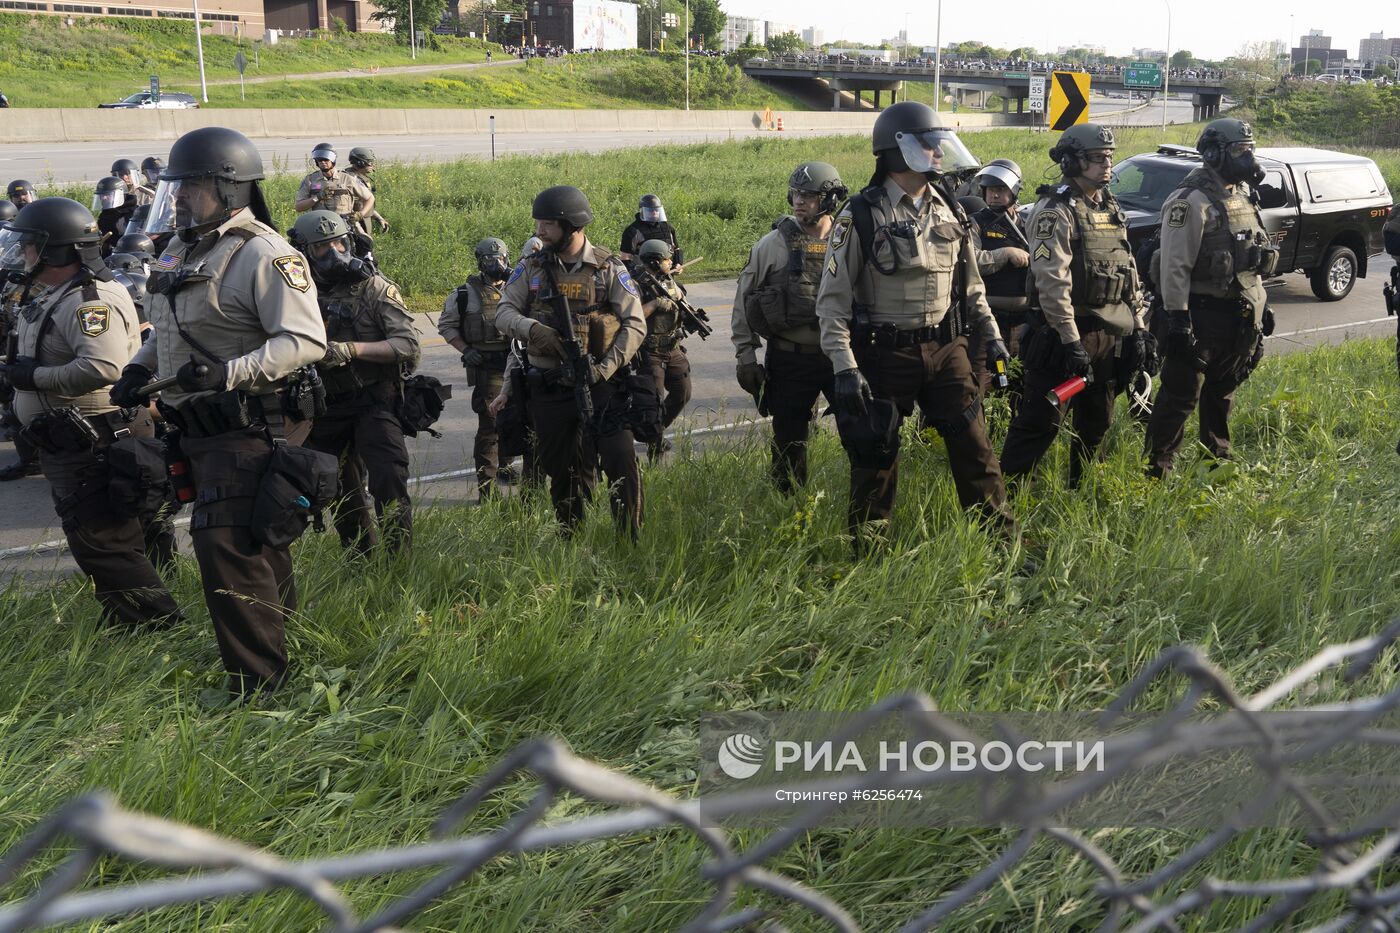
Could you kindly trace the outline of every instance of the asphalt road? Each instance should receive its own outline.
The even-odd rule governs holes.
[[[454,386],[454,395],[437,427],[445,434],[440,440],[425,436],[409,441],[412,475],[418,479],[413,491],[420,504],[473,502],[475,495],[474,477],[468,476],[475,422],[458,355],[436,335],[436,315],[420,315],[420,327],[424,332],[423,370]],[[694,384],[692,401],[679,427],[716,443],[722,437],[754,429],[748,423],[757,417],[751,401],[735,384],[729,322],[735,282],[727,280],[692,285],[689,292],[695,305],[708,309],[716,333],[707,341],[687,340]],[[1303,277],[1290,274],[1268,292],[1277,316],[1277,332],[1267,343],[1271,354],[1287,353],[1321,344],[1334,344],[1350,338],[1383,336],[1395,333],[1394,319],[1387,321],[1380,293],[1386,269],[1383,256],[1347,299],[1334,303],[1317,302]],[[42,577],[75,568],[62,547],[62,536],[43,477],[32,477],[0,485],[0,578],[17,574]],[[8,448],[0,459],[8,460]]]
[[[163,153],[164,142],[153,148],[149,140],[70,143],[59,147],[40,143],[0,144],[0,179],[26,178],[38,186],[97,181],[115,160]],[[615,149],[702,142],[777,135],[768,130],[639,131],[596,133],[501,133],[496,136],[496,155],[549,153],[569,151],[600,152]],[[366,137],[341,141],[346,147],[369,142],[383,161],[440,162],[491,156],[491,139],[487,132],[420,137],[404,135]],[[295,172],[309,170],[307,159],[315,140],[304,138],[265,138],[254,140],[266,164]],[[1151,125],[1160,121],[1160,106],[1141,111],[1108,115],[1104,118],[1115,125]],[[1125,99],[1094,99],[1093,113],[1122,109],[1129,103]],[[1191,110],[1189,102],[1173,101],[1169,114],[1171,121],[1190,120]],[[788,138],[812,137],[831,133],[788,131],[784,135]]]

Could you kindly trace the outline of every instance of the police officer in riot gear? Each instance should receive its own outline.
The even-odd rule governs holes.
[[[148,156],[141,161],[140,170],[144,179],[143,186],[151,191],[152,195],[160,180],[160,176],[166,166],[164,160],[156,156]]]
[[[20,424],[14,414],[11,404],[14,390],[0,378],[0,425],[4,430],[5,438],[14,442],[19,460],[0,468],[0,482],[14,481],[41,472],[37,451],[19,435]],[[20,285],[0,280],[0,340],[6,340],[17,324],[17,310],[15,304],[21,292]],[[0,240],[4,237],[4,225],[18,216],[18,208],[7,198],[0,201]]]
[[[983,206],[971,215],[978,243],[976,253],[987,296],[987,300],[1009,352],[1014,356],[1019,354],[1021,330],[1026,323],[1028,305],[1025,286],[1029,257],[1028,242],[1021,221],[1018,200],[1022,187],[1022,173],[1018,164],[1009,159],[996,159],[984,166],[973,179],[981,194]],[[969,350],[984,393],[993,385],[993,374],[978,366],[981,355],[970,339]]]
[[[322,143],[313,149],[311,159],[317,168],[302,180],[296,196],[295,208],[300,213],[315,209],[329,210],[341,216],[353,228],[362,229],[361,221],[374,210],[374,195],[358,175],[336,169],[337,155],[330,143]]]
[[[96,216],[99,229],[102,236],[102,251],[105,257],[113,251],[116,241],[123,236],[136,206],[134,200],[128,195],[125,183],[119,177],[109,176],[98,180],[92,201],[92,211]]]
[[[1005,360],[1007,353],[987,303],[966,219],[945,176],[974,161],[953,132],[939,127],[937,115],[925,104],[909,101],[893,104],[876,119],[871,140],[877,167],[870,183],[837,217],[816,303],[823,349],[832,362],[838,427],[851,464],[851,495],[848,522],[859,548],[865,522],[888,519],[895,500],[900,423],[917,404],[945,441],[960,501],[1010,533],[1013,522],[1006,508],[1001,471],[985,431],[978,392],[967,351],[965,332],[978,331],[991,358]]]
[[[6,196],[16,208],[22,208],[36,198],[35,188],[29,181],[21,179],[14,179],[7,185]]]
[[[139,184],[137,178],[138,164],[130,159],[118,159],[111,165],[111,175],[121,180],[129,197],[135,202]]]
[[[653,194],[646,194],[640,200],[635,219],[624,231],[621,240],[620,258],[628,262],[635,258],[643,242],[654,239],[666,242],[671,248],[675,274],[683,270],[684,256],[674,229],[667,219],[666,211],[659,198]]]
[[[403,376],[415,369],[422,352],[413,322],[396,285],[352,252],[351,231],[342,218],[330,211],[311,211],[299,217],[290,233],[290,242],[306,256],[316,288],[330,346],[318,366],[326,392],[326,411],[316,419],[305,446],[331,454],[354,468],[342,471],[342,498],[336,506],[336,526],[344,546],[366,555],[376,546],[379,532],[365,497],[359,468],[362,463],[376,513],[383,524],[386,548],[393,554],[407,548],[411,543],[412,505],[408,490],[409,457],[398,412]]]
[[[737,359],[736,378],[745,392],[753,396],[761,412],[772,416],[771,476],[784,493],[807,480],[807,445],[814,404],[820,395],[830,404],[834,399],[831,361],[823,351],[815,305],[834,215],[849,194],[835,167],[823,162],[803,162],[795,168],[788,178],[788,201],[793,213],[779,219],[752,249],[738,280],[730,329]],[[758,362],[758,349],[766,343],[764,363]]]
[[[477,243],[474,251],[478,272],[447,296],[438,324],[438,332],[461,356],[468,384],[473,390],[471,405],[478,418],[478,426],[474,436],[473,455],[480,502],[493,494],[495,481],[501,468],[496,418],[489,408],[491,401],[502,393],[511,341],[496,328],[496,317],[502,289],[511,270],[508,247],[502,239],[488,236]]]
[[[623,372],[644,341],[647,326],[638,292],[620,259],[589,242],[584,231],[594,216],[584,193],[573,186],[556,186],[539,193],[531,209],[543,248],[517,265],[503,290],[495,322],[500,333],[522,341],[527,347],[528,410],[535,435],[537,468],[549,478],[554,511],[566,532],[575,527],[594,488],[599,462],[610,484],[610,498],[615,520],[636,540],[641,525],[642,491],[632,432],[627,417],[628,401]],[[577,391],[571,350],[557,328],[565,326],[562,315],[566,303],[576,341],[585,354],[587,393]]]
[[[80,568],[92,579],[106,623],[165,624],[179,617],[179,609],[151,562],[167,563],[174,552],[168,512],[162,515],[169,491],[151,416],[144,406],[123,411],[108,401],[108,390],[140,343],[136,312],[125,290],[115,282],[98,255],[99,234],[94,216],[80,204],[65,198],[45,198],[28,204],[10,224],[11,236],[0,260],[0,268],[22,279],[16,356],[7,356],[4,377],[16,390],[14,405],[26,438],[36,446],[67,541]]]
[[[1071,449],[1070,483],[1077,486],[1089,459],[1096,456],[1110,424],[1119,374],[1145,367],[1155,371],[1155,342],[1144,328],[1136,266],[1127,235],[1126,217],[1109,190],[1115,141],[1111,129],[1088,122],[1066,130],[1049,154],[1062,170],[1060,182],[1037,189],[1040,197],[1027,219],[1031,251],[1031,317],[1034,327],[1023,350],[1026,365],[1025,392],[1002,451],[1001,464],[1008,478],[1030,473],[1053,442],[1065,413],[1059,405],[1046,399],[1048,391],[1072,377],[1086,377],[1090,384],[1068,402],[1074,418],[1075,435]]]
[[[305,259],[275,232],[260,185],[265,169],[254,144],[239,132],[208,126],[185,134],[172,147],[147,227],[151,235],[175,233],[153,266],[148,312],[155,328],[113,388],[113,401],[126,407],[145,403],[144,387],[156,373],[178,381],[160,392],[160,410],[180,431],[179,447],[193,477],[195,498],[190,530],[208,607],[235,697],[275,688],[286,677],[285,622],[297,604],[289,543],[304,523],[323,485],[334,486],[334,462],[329,463],[330,480],[323,483],[327,457],[294,451],[309,434],[314,406],[305,369],[325,357],[328,342]]]
[[[373,150],[366,147],[355,147],[350,150],[349,157],[351,166],[347,173],[356,176],[373,195],[376,190],[372,177],[376,160]],[[386,232],[390,229],[387,220],[375,209],[365,210],[363,204],[356,204],[357,211],[364,219],[361,230],[367,234],[374,232],[370,222],[379,224],[379,232]]]
[[[686,290],[673,277],[674,268],[672,248],[663,240],[648,240],[643,243],[632,266],[641,294],[648,330],[638,362],[653,380],[660,405],[660,430],[668,428],[683,411],[692,394],[690,362],[681,341],[686,333],[678,302],[686,301]],[[654,461],[671,448],[670,440],[659,437],[649,443],[649,459]]]
[[[1274,273],[1279,254],[1267,236],[1251,186],[1264,177],[1254,154],[1255,144],[1252,126],[1235,118],[1222,118],[1208,124],[1196,142],[1203,161],[1165,201],[1162,213],[1161,246],[1153,262],[1167,318],[1167,344],[1161,379],[1147,433],[1148,474],[1159,477],[1170,470],[1183,439],[1186,419],[1199,406],[1199,440],[1211,457],[1227,460],[1231,450],[1228,419],[1234,393],[1263,355],[1263,337],[1272,332],[1274,319],[1264,297],[1263,278]]]

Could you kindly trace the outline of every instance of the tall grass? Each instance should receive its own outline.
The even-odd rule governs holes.
[[[1108,458],[1079,491],[1066,490],[1064,441],[1014,508],[1045,561],[1034,577],[1014,576],[1017,562],[958,511],[940,444],[907,433],[889,551],[856,563],[843,536],[847,461],[830,433],[817,436],[810,486],[792,499],[771,490],[761,436],[700,450],[681,444],[674,463],[646,470],[647,522],[639,547],[618,539],[600,501],[576,540],[558,538],[546,502],[513,501],[421,513],[411,556],[347,564],[331,536],[309,536],[295,548],[301,608],[288,630],[296,671],[272,710],[246,711],[219,707],[218,661],[191,561],[182,559],[173,589],[192,621],[173,632],[138,637],[99,629],[90,591],[74,580],[47,589],[14,585],[0,595],[6,649],[0,677],[0,846],[8,846],[62,801],[85,788],[107,787],[127,804],[300,857],[423,840],[433,817],[512,745],[539,732],[564,735],[578,752],[682,794],[695,786],[698,714],[709,709],[856,709],[897,690],[923,689],[946,711],[1100,709],[1158,651],[1183,641],[1203,645],[1244,691],[1260,687],[1322,645],[1374,632],[1400,608],[1394,557],[1400,538],[1393,445],[1399,412],[1389,343],[1368,340],[1267,361],[1237,398],[1238,466],[1210,473],[1190,453],[1171,482],[1149,483],[1140,475],[1141,430],[1122,418],[1108,437]],[[707,894],[696,872],[707,853],[676,833],[649,833],[635,840],[501,860],[414,921],[414,929],[476,931],[599,929],[646,932],[674,928]],[[814,831],[776,863],[842,900],[869,929],[886,929],[975,869],[1011,837],[999,831]],[[1047,846],[962,912],[959,929],[1079,930],[1097,920],[1090,868]],[[285,895],[171,910],[90,927],[107,931],[299,930],[316,928],[313,910]],[[1294,833],[1253,832],[1205,862],[1185,880],[1307,871],[1307,849]],[[1105,830],[1094,838],[1130,872],[1141,872],[1188,848],[1192,834]],[[348,885],[361,909],[389,903],[417,878],[397,877]],[[1186,929],[1215,931],[1240,925],[1260,904],[1219,904]],[[529,789],[521,781],[490,803],[469,828],[478,831],[505,817]],[[106,884],[146,876],[145,871],[105,861],[94,875]],[[1141,708],[1163,709],[1173,692],[1165,683],[1150,691]],[[575,817],[589,808],[566,799],[550,818]],[[1356,688],[1369,692],[1391,686],[1384,669]],[[1344,689],[1324,683],[1315,701]]]

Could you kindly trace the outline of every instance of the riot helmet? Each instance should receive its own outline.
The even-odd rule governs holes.
[[[112,275],[114,281],[126,288],[134,304],[138,310],[138,315],[141,321],[145,323],[144,308],[147,292],[146,286],[149,276],[139,267],[133,269],[113,267]]]
[[[337,161],[337,155],[334,149],[330,143],[321,143],[314,148],[311,153],[311,159],[313,163],[322,160],[328,160],[334,165]]]
[[[120,178],[129,175],[134,177],[138,169],[137,163],[130,159],[118,159],[111,165],[111,176]]]
[[[126,186],[120,177],[108,176],[98,180],[91,204],[91,209],[94,215],[106,210],[118,209],[126,203]]]
[[[670,272],[669,264],[673,257],[673,251],[669,243],[663,240],[655,239],[648,239],[639,246],[637,255],[639,260],[664,272]]]
[[[21,208],[35,200],[37,196],[34,186],[28,180],[14,179],[7,185],[6,197],[17,207]]]
[[[566,226],[566,230],[576,230],[587,226],[594,218],[586,195],[577,187],[566,185],[560,185],[546,189],[536,196],[532,205],[532,217],[537,220],[555,220]]]
[[[927,175],[954,174],[978,166],[977,161],[962,143],[953,130],[939,126],[939,117],[928,105],[913,101],[903,101],[891,105],[878,116],[872,131],[872,151],[880,160],[885,171],[911,171]]]
[[[19,210],[10,200],[0,200],[0,225],[14,219],[17,215]]]
[[[349,155],[349,160],[352,166],[357,167],[371,167],[376,161],[375,155],[372,149],[365,147],[355,147],[350,150]]]
[[[828,163],[816,161],[810,161],[799,164],[789,176],[789,189],[787,197],[789,205],[793,204],[794,194],[799,192],[821,195],[819,210],[821,214],[834,214],[849,193],[836,168]]]
[[[495,237],[487,237],[477,242],[474,252],[478,268],[488,282],[497,282],[504,280],[510,272],[509,252],[505,241]]]
[[[164,233],[177,232],[183,242],[192,243],[205,233],[224,223],[240,209],[248,208],[257,220],[269,226],[273,222],[258,182],[264,178],[263,162],[254,144],[240,132],[222,127],[204,127],[184,134],[173,145],[143,229],[153,239]]]
[[[128,231],[115,242],[114,253],[129,254],[146,257],[148,260],[155,255],[155,246],[150,237],[141,232],[132,230],[128,226]]]
[[[646,194],[640,199],[637,219],[645,223],[662,223],[667,221],[666,212],[658,196],[651,194]]]
[[[120,251],[116,251],[105,258],[107,266],[114,274],[121,273],[145,273],[147,269],[147,260],[139,255]]]
[[[145,178],[147,186],[154,187],[159,183],[161,173],[165,167],[165,163],[163,159],[155,156],[148,156],[141,162],[140,169]]]
[[[1249,123],[1233,118],[1220,118],[1209,123],[1200,134],[1196,146],[1204,163],[1218,173],[1228,183],[1247,182],[1256,183],[1262,179],[1262,172],[1255,155],[1255,141],[1252,127]]]
[[[1000,186],[1010,189],[1013,204],[1019,196],[1023,183],[1023,177],[1019,165],[1011,159],[995,159],[982,168],[974,178],[974,184],[983,190],[983,195],[985,199],[985,188]]]
[[[24,206],[6,228],[10,236],[0,257],[0,268],[8,272],[24,273],[27,281],[44,268],[65,266],[80,262],[101,279],[110,280],[110,273],[100,257],[100,234],[96,220],[91,212],[78,202],[63,197],[47,197]],[[35,265],[30,266],[26,257],[26,246],[36,253]]]
[[[288,239],[308,260],[313,278],[321,285],[352,284],[369,278],[374,272],[372,265],[356,255],[353,235],[345,220],[337,213],[325,210],[314,210],[302,214],[288,232]]]
[[[1057,143],[1048,152],[1050,158],[1058,164],[1063,175],[1071,179],[1086,173],[1089,162],[1089,152],[1104,151],[1111,153],[1116,149],[1116,141],[1113,132],[1109,127],[1093,123],[1083,123],[1065,130]]]

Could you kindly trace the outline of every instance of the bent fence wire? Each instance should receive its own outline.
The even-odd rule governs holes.
[[[809,927],[819,918],[841,932],[860,929],[852,915],[828,895],[761,866],[830,816],[831,803],[806,807],[747,851],[736,851],[711,819],[772,809],[773,794],[761,791],[716,793],[702,799],[677,799],[621,773],[576,757],[559,741],[540,738],[514,749],[436,821],[433,842],[296,863],[186,825],[123,810],[101,793],[80,797],[53,814],[0,860],[0,890],[12,884],[29,862],[59,843],[77,849],[48,873],[29,896],[0,905],[0,933],[157,910],[166,906],[287,889],[313,902],[325,914],[327,931],[392,931],[500,855],[581,844],[674,826],[699,838],[713,857],[699,871],[712,894],[684,931],[736,930],[792,921]],[[1296,692],[1362,677],[1400,634],[1398,619],[1378,636],[1327,648],[1252,697],[1238,694],[1226,676],[1193,647],[1169,648],[1128,685],[1102,717],[1105,731],[1159,678],[1176,676],[1186,684],[1174,707],[1115,737],[1136,764],[1194,752],[1202,745],[1248,748],[1271,791],[1246,804],[1246,810],[1291,801],[1312,819],[1306,842],[1316,850],[1315,865],[1298,876],[1246,881],[1210,877],[1184,886],[1182,878],[1244,831],[1229,820],[1144,878],[1128,879],[1107,853],[1087,837],[1055,825],[1056,814],[1116,779],[1114,769],[1081,775],[1055,785],[1055,791],[1015,802],[1011,822],[1021,829],[1005,850],[934,903],[913,910],[901,930],[928,930],[952,918],[1021,862],[1037,841],[1052,840],[1091,865],[1101,879],[1090,894],[1102,900],[1102,930],[1177,930],[1193,913],[1225,899],[1255,899],[1260,912],[1243,930],[1276,928],[1315,898],[1325,897],[1335,915],[1312,931],[1400,930],[1400,886],[1378,887],[1377,874],[1400,846],[1400,800],[1384,801],[1363,825],[1339,826],[1288,769],[1299,760],[1258,713],[1276,710]],[[1350,739],[1400,744],[1400,734],[1380,732],[1375,721],[1400,706],[1399,686],[1384,695],[1322,706],[1298,706],[1308,754],[1322,754]],[[440,872],[377,915],[360,919],[334,882],[438,866]],[[963,728],[935,712],[925,696],[894,696],[855,718],[835,742],[856,735],[877,716],[899,711],[910,724],[911,738],[934,740],[967,736]],[[526,806],[492,833],[457,838],[453,832],[487,797],[523,772],[540,785]],[[98,859],[115,855],[145,865],[200,872],[141,883],[76,891]],[[558,796],[567,792],[611,808],[609,812],[555,825],[540,822]],[[1181,724],[1204,706],[1234,712],[1210,720],[1217,731],[1208,744],[1184,735]],[[854,791],[880,780],[864,774],[825,785]],[[761,892],[775,907],[738,907],[740,892]],[[905,786],[930,786],[949,777],[914,771]],[[978,781],[974,772],[953,779]]]

